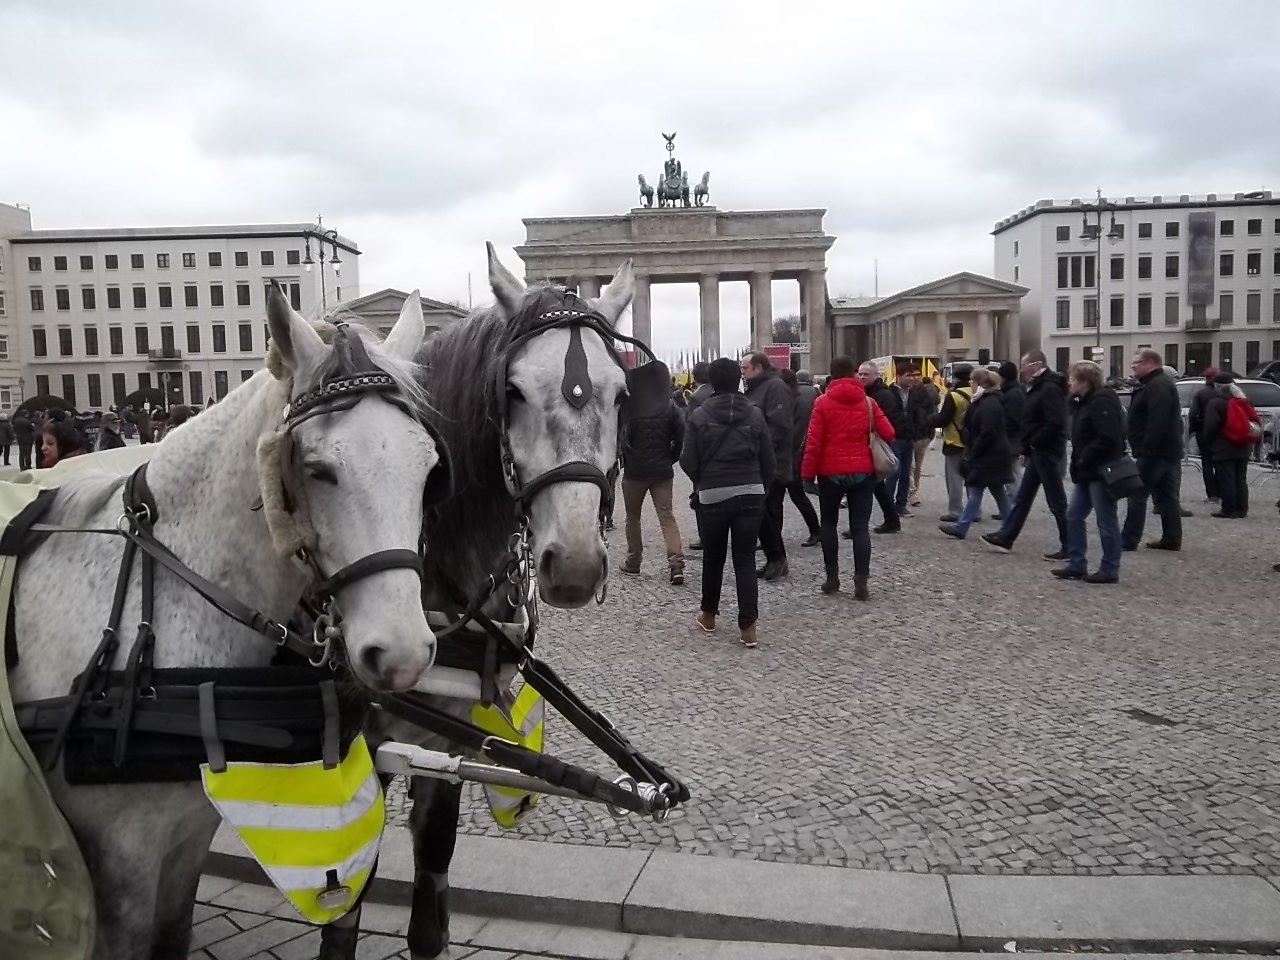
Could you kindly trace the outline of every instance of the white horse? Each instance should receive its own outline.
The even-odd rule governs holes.
[[[286,368],[283,381],[264,371],[162,441],[147,467],[146,478],[159,512],[153,535],[194,571],[281,623],[288,621],[313,574],[289,555],[281,556],[263,513],[252,510],[260,495],[268,497],[254,458],[261,438],[280,430],[285,404],[323,382],[348,376],[340,350],[329,347],[274,288],[268,302],[268,326]],[[49,775],[51,789],[80,842],[94,885],[98,913],[94,960],[182,960],[187,956],[193,903],[202,864],[219,820],[198,783],[67,786],[59,768]],[[300,467],[291,483],[307,505],[314,561],[328,575],[375,551],[418,550],[424,488],[441,455],[425,427],[387,399],[366,395],[347,409],[303,420],[291,431]],[[16,635],[21,660],[12,677],[15,701],[64,696],[98,644],[108,618],[122,547],[118,537],[55,533],[23,559],[16,588]],[[432,663],[436,644],[422,611],[419,574],[410,569],[389,569],[340,588],[346,656],[357,679],[373,689],[398,690],[412,687]],[[159,570],[155,582],[155,667],[264,667],[277,648],[262,636],[231,621],[175,577]],[[67,480],[48,519],[64,526],[114,527],[122,511],[122,478],[91,474]],[[367,356],[398,383],[400,398],[417,409],[424,403],[413,360],[425,336],[419,298],[415,292],[382,347],[368,339]],[[141,615],[136,579],[121,622],[132,630]]]

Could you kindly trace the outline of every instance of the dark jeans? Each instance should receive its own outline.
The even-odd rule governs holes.
[[[1097,572],[1110,576],[1119,577],[1122,544],[1118,529],[1117,503],[1111,497],[1100,480],[1075,485],[1067,514],[1068,525],[1067,566],[1073,570],[1087,572],[1087,542],[1086,521],[1090,513],[1096,514],[1103,556]]]
[[[896,475],[887,481],[875,481],[873,488],[873,495],[883,514],[883,522],[886,527],[892,528],[900,526],[901,522],[894,499],[894,495],[889,486],[890,482],[897,483]]]
[[[19,453],[19,466],[21,470],[28,470],[32,468],[32,461],[33,441],[28,441],[24,442],[20,440],[18,443]]]
[[[820,535],[825,568],[830,573],[838,572],[838,548],[839,540],[837,526],[841,503],[847,494],[849,520],[852,537],[855,575],[868,577],[871,557],[871,541],[869,526],[874,489],[885,485],[873,483],[871,476],[856,484],[839,483],[829,477],[818,477],[820,522]]]
[[[817,514],[804,488],[803,481],[797,478],[786,485],[786,491],[791,501],[801,514],[806,524],[808,531],[811,536],[819,535],[819,523]]]
[[[1214,460],[1208,454],[1208,444],[1205,438],[1197,436],[1197,447],[1199,451],[1202,476],[1207,499],[1214,500],[1220,497]]]
[[[1248,460],[1243,458],[1213,461],[1213,468],[1216,475],[1216,488],[1221,500],[1221,513],[1242,517],[1247,515],[1249,502],[1247,472]]]
[[[1135,461],[1146,490],[1129,497],[1127,511],[1122,533],[1122,543],[1135,547],[1141,540],[1145,526],[1148,496],[1154,501],[1154,512],[1160,516],[1162,523],[1162,541],[1180,546],[1182,541],[1182,528],[1181,509],[1178,496],[1180,486],[1181,460],[1142,458]]]
[[[778,562],[785,561],[787,556],[782,536],[783,514],[783,502],[788,484],[784,481],[775,480],[766,492],[763,507],[763,515],[759,528],[759,541],[765,555],[766,562]]]
[[[703,566],[701,611],[718,616],[725,562],[732,534],[732,554],[737,596],[739,628],[745,628],[758,620],[758,581],[755,568],[755,545],[761,529],[765,497],[758,495],[743,495],[720,502],[700,505],[700,523],[703,540]]]
[[[1004,484],[990,486],[986,488],[978,486],[966,486],[966,505],[954,525],[962,534],[966,534],[969,528],[980,513],[984,493],[989,491],[992,495],[998,509],[1002,516],[1008,516],[1010,509],[1006,490]]]
[[[894,505],[899,512],[907,508],[912,476],[914,453],[914,441],[910,437],[897,439],[892,444],[892,449],[898,459],[899,467],[897,474],[888,480],[890,491],[894,493]]]
[[[1047,504],[1057,523],[1060,545],[1065,552],[1067,544],[1067,528],[1066,523],[1067,501],[1062,475],[1063,458],[1047,453],[1040,452],[1029,455],[1011,512],[1006,515],[998,537],[1012,544],[1016,541],[1028,517],[1038,491],[1043,487]]]

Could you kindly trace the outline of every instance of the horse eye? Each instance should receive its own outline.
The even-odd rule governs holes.
[[[323,461],[309,461],[304,464],[305,473],[309,478],[333,485],[338,485],[338,477],[336,469],[330,463]]]
[[[507,383],[506,392],[508,402],[523,402],[525,398],[519,388],[513,384]]]

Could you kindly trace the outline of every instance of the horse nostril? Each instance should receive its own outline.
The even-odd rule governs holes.
[[[361,665],[368,675],[375,678],[382,677],[382,660],[386,653],[386,648],[376,645],[369,645],[362,650],[359,656]]]
[[[540,579],[550,582],[554,581],[553,570],[558,565],[559,557],[559,550],[556,546],[552,545],[543,550],[538,565],[538,574]]]

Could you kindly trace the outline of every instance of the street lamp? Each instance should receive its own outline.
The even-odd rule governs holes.
[[[1101,345],[1102,311],[1101,286],[1103,265],[1102,260],[1102,221],[1104,210],[1110,214],[1109,230],[1104,237],[1113,244],[1123,239],[1123,228],[1117,224],[1115,216],[1116,205],[1103,198],[1100,187],[1098,188],[1095,203],[1081,203],[1083,224],[1080,239],[1087,242],[1096,240],[1097,248],[1095,271],[1095,286],[1097,306],[1096,320],[1095,361],[1100,363]],[[1094,214],[1095,223],[1090,224],[1089,219],[1090,213]]]
[[[304,234],[305,247],[304,268],[308,273],[316,262],[312,255],[310,240],[312,236],[316,237],[321,273],[322,313],[327,314],[327,295],[325,269],[324,243],[327,239],[332,247],[332,257],[326,262],[333,267],[335,278],[340,276],[342,262],[338,250],[338,232],[334,229],[323,228],[322,216],[318,215],[316,230]]]

